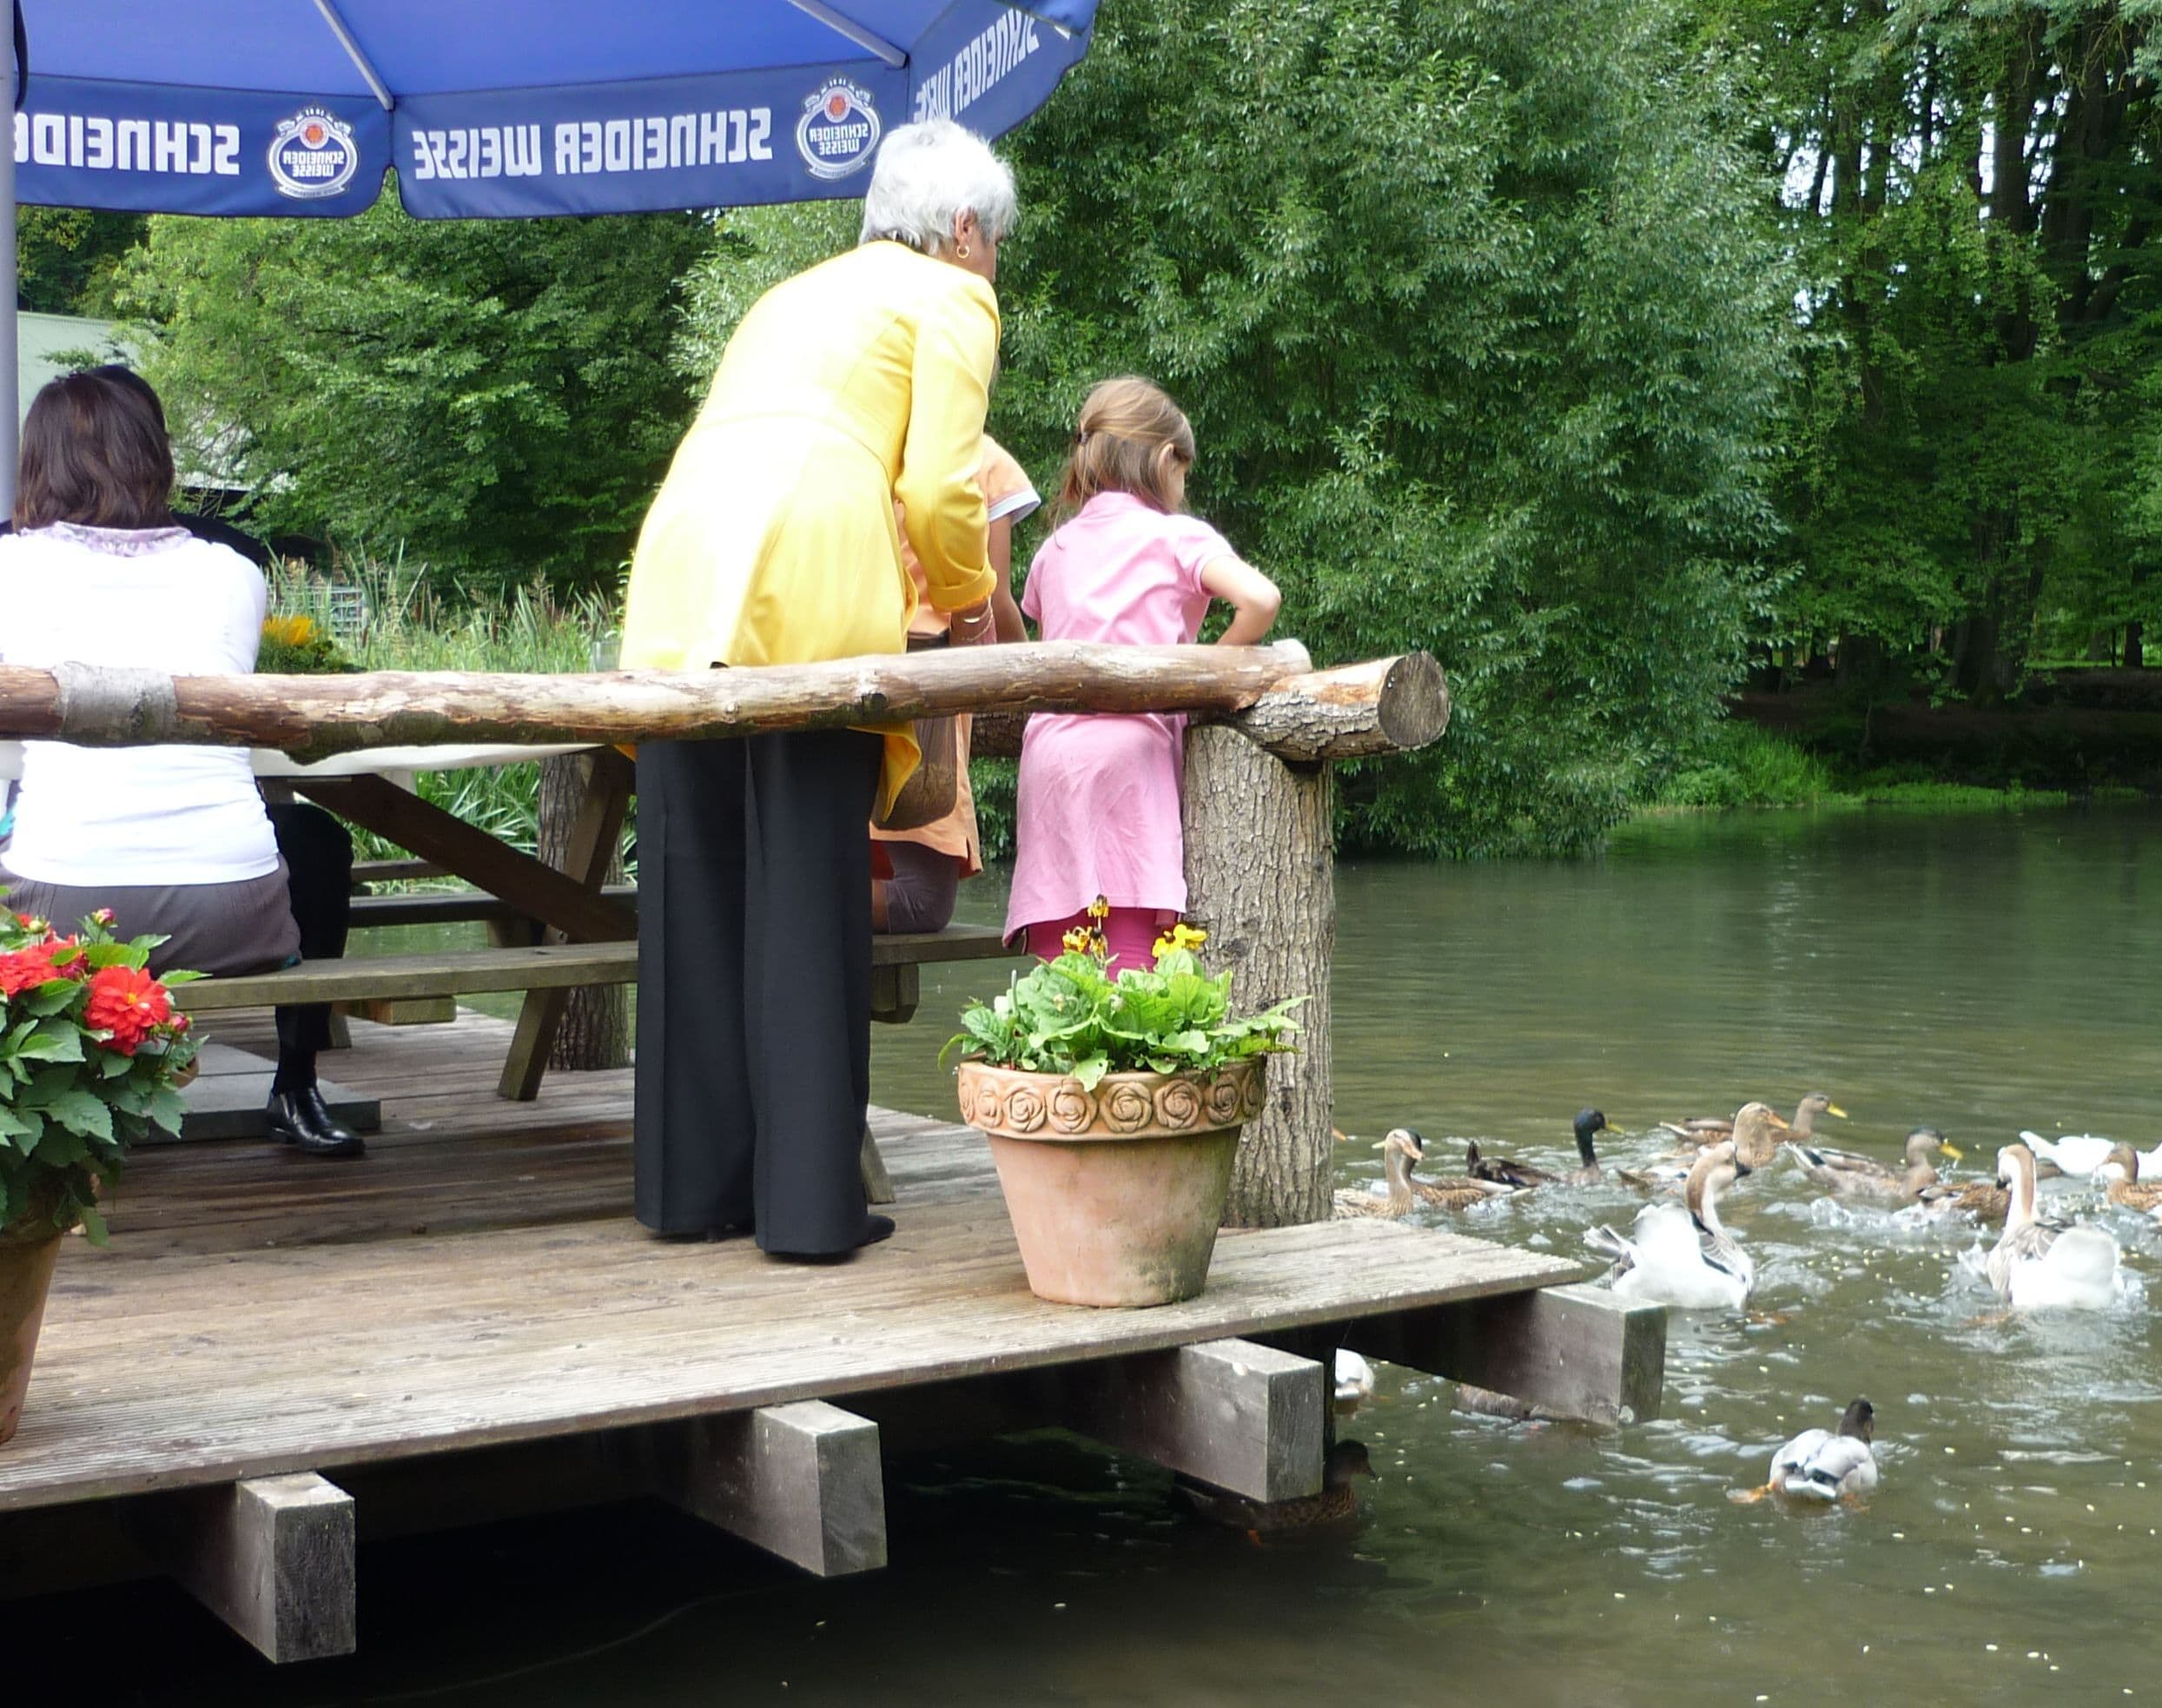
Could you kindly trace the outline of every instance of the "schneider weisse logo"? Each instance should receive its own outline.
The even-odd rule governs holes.
[[[280,122],[268,152],[268,166],[280,194],[297,199],[313,199],[337,195],[351,183],[358,170],[359,155],[350,127],[321,107],[310,107]]]
[[[871,96],[848,79],[836,78],[826,83],[807,100],[795,133],[799,151],[813,176],[825,180],[843,178],[869,163],[881,136],[881,124]]]

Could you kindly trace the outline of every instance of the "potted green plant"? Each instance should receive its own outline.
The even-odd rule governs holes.
[[[145,969],[158,937],[117,941],[109,909],[86,917],[76,934],[62,937],[43,919],[0,909],[0,1444],[10,1440],[17,1427],[49,1287],[64,1235],[79,1226],[96,1244],[106,1239],[98,1194],[116,1181],[129,1146],[154,1124],[177,1135],[185,1109],[177,1090],[190,1074],[196,1050],[186,1016],[174,1010],[167,984],[195,976],[175,972],[155,978]]]
[[[1290,1049],[1298,996],[1249,1016],[1231,1012],[1229,972],[1210,976],[1194,955],[1205,934],[1181,924],[1155,945],[1156,968],[1109,972],[1100,924],[1069,935],[1060,957],[1014,976],[1003,994],[969,1004],[947,1050],[963,1049],[957,1076],[962,1120],[987,1134],[1032,1292],[1052,1301],[1096,1306],[1152,1306],[1193,1297],[1205,1287],[1242,1127],[1265,1105],[1267,1054]]]

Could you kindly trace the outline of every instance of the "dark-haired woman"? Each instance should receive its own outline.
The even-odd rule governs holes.
[[[109,907],[122,934],[166,936],[150,964],[230,975],[277,969],[307,956],[340,953],[352,848],[342,826],[317,811],[295,823],[290,871],[242,749],[184,746],[96,748],[30,741],[5,862],[10,907],[66,923]],[[56,379],[39,392],[24,422],[13,533],[0,540],[0,661],[48,667],[64,663],[184,674],[248,673],[254,668],[268,597],[261,572],[228,547],[199,540],[174,523],[169,503],[174,476],[169,441],[155,397],[140,381],[94,371]],[[315,1053],[328,1043],[327,1010],[314,1006],[279,1009],[280,1056],[268,1113],[272,1136],[320,1157],[360,1155],[362,1142],[333,1119],[316,1087]]]

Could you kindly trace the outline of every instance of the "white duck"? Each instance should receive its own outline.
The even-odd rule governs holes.
[[[1987,1274],[1995,1290],[2017,1310],[2053,1307],[2104,1309],[2117,1301],[2119,1250],[2115,1239],[2099,1228],[2082,1224],[2060,1230],[2037,1221],[2035,1215],[2035,1158],[2026,1144],[2015,1142],[1999,1150],[2000,1182],[2008,1192],[2004,1232],[1986,1260]]]
[[[1625,1297],[1688,1309],[1738,1309],[1747,1299],[1755,1280],[1754,1262],[1720,1223],[1716,1203],[1719,1194],[1751,1169],[1738,1160],[1733,1140],[1705,1148],[1690,1172],[1683,1192],[1686,1208],[1669,1203],[1648,1205],[1636,1217],[1630,1237],[1603,1226],[1586,1231],[1585,1244],[1617,1259],[1610,1281],[1614,1291]]]
[[[2038,1162],[2053,1164],[2066,1176],[2083,1178],[2090,1176],[2108,1159],[2116,1142],[2106,1137],[2092,1135],[2072,1135],[2053,1141],[2025,1129],[2019,1135]],[[2162,1178],[2162,1142],[2152,1150],[2137,1155],[2139,1180]]]
[[[1858,1397],[1847,1407],[1835,1430],[1819,1428],[1804,1431],[1782,1447],[1773,1456],[1765,1492],[1792,1497],[1827,1501],[1866,1494],[1878,1486],[1879,1472],[1873,1451],[1874,1412],[1868,1400]]]
[[[1353,1412],[1373,1394],[1374,1374],[1369,1362],[1358,1352],[1339,1347],[1333,1354],[1333,1408],[1341,1415]]]

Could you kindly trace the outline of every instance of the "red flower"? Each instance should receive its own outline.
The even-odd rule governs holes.
[[[88,1028],[112,1032],[110,1047],[125,1055],[132,1055],[155,1027],[169,1019],[172,1009],[167,989],[146,971],[116,964],[100,970],[90,977],[83,1021]]]
[[[60,945],[50,940],[21,950],[0,955],[0,996],[10,999],[35,986],[69,976],[67,970],[54,965],[54,954]]]

